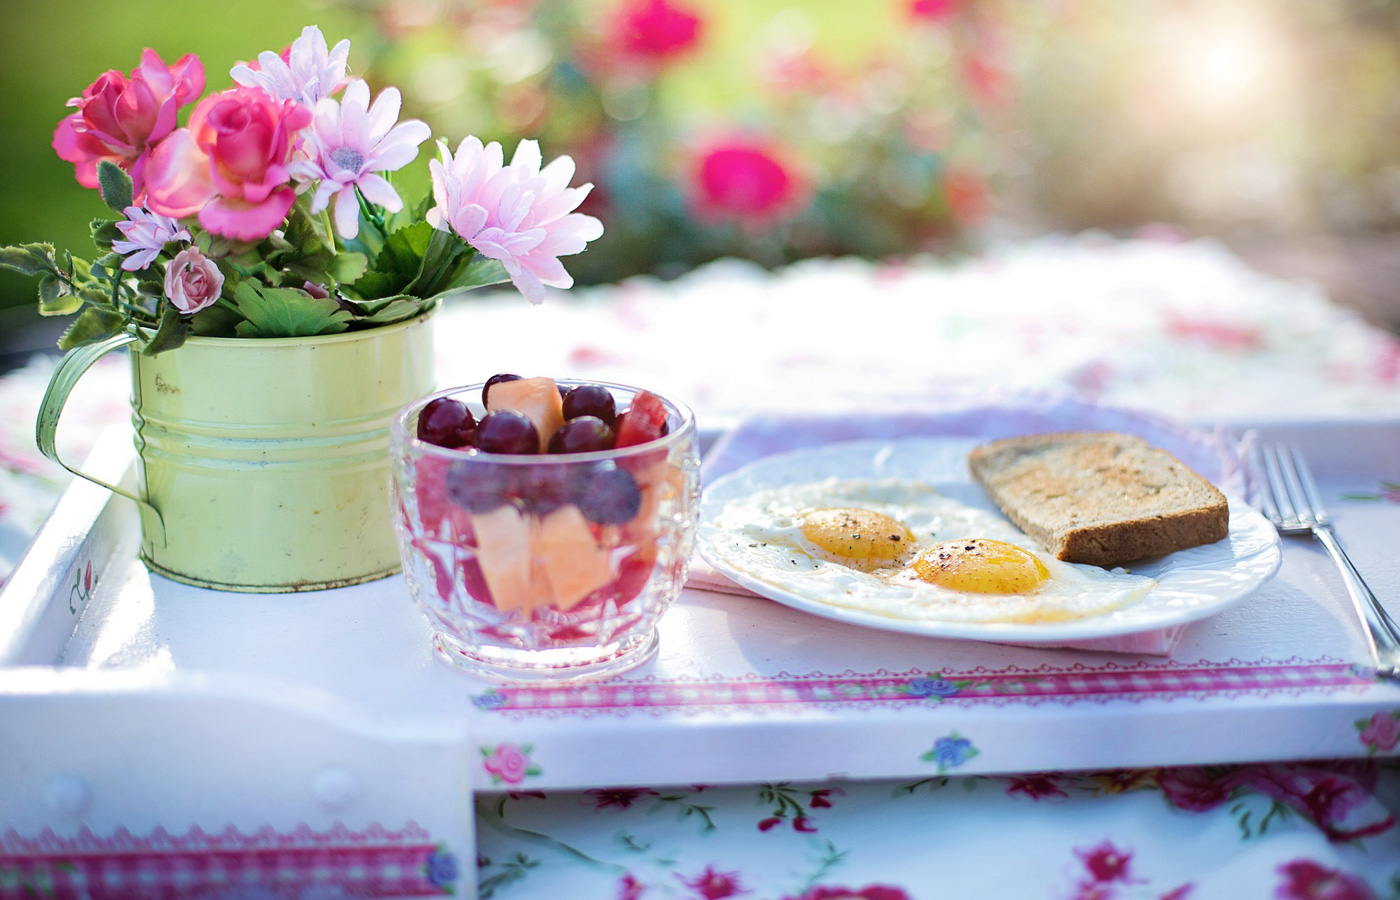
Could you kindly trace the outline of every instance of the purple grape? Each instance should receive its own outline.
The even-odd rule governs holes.
[[[476,426],[475,418],[465,404],[452,398],[439,397],[426,404],[419,414],[417,422],[417,437],[421,440],[445,448],[456,448],[469,446],[472,442]]]
[[[482,389],[482,403],[490,411],[489,394],[491,388],[497,384],[512,381],[521,380],[521,376],[515,374],[505,373],[499,373],[489,378]]]
[[[487,513],[510,502],[513,484],[511,466],[497,465],[476,461],[469,463],[458,461],[450,466],[445,477],[446,492],[451,502],[471,513]]]
[[[591,416],[601,420],[611,428],[615,423],[616,417],[615,401],[610,391],[601,385],[585,384],[571,388],[563,398],[563,415],[566,420],[587,416]]]
[[[539,452],[539,436],[533,421],[522,413],[512,410],[500,410],[486,414],[477,425],[474,444],[482,452],[510,454],[534,454]]]
[[[578,491],[576,480],[569,466],[561,465],[530,465],[521,467],[519,491],[527,509],[538,515],[544,515],[554,510],[574,502]]]
[[[595,470],[584,485],[577,499],[577,504],[584,517],[593,523],[618,525],[631,521],[640,510],[642,499],[641,490],[634,477],[625,469],[608,466]]]
[[[591,416],[581,416],[566,422],[558,428],[550,440],[548,447],[548,453],[571,453],[601,451],[612,449],[615,441],[615,436],[611,428],[601,419]]]

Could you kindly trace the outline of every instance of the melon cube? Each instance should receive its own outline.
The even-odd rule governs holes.
[[[613,578],[608,547],[600,546],[589,523],[576,506],[568,505],[555,510],[540,518],[535,551],[547,577],[558,609],[567,611]]]
[[[477,537],[477,560],[496,607],[504,611],[515,610],[527,611],[550,605],[554,600],[547,577],[534,561],[534,542],[532,518],[508,503],[489,512],[472,514],[472,524]]]
[[[533,377],[498,383],[492,386],[489,395],[488,411],[510,409],[529,417],[536,427],[540,442],[539,452],[546,453],[551,436],[564,422],[561,397],[555,380],[547,377]]]

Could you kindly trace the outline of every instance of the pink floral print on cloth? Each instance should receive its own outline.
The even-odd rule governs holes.
[[[1188,882],[1164,889],[1145,878],[1136,876],[1132,871],[1133,852],[1116,846],[1112,841],[1106,839],[1093,847],[1073,851],[1083,867],[1070,895],[1075,900],[1127,900],[1131,898],[1151,898],[1163,900],[1183,900],[1190,895],[1193,886]]]

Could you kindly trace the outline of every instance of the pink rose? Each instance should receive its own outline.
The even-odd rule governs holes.
[[[213,261],[206,257],[195,247],[188,247],[177,254],[165,269],[164,294],[178,310],[186,314],[195,313],[213,304],[220,296],[225,278]]]
[[[483,765],[487,772],[509,784],[520,784],[528,774],[529,759],[516,745],[509,743],[502,743],[497,746],[494,754],[485,760]]]
[[[1240,771],[1247,787],[1301,812],[1318,825],[1329,840],[1338,841],[1355,839],[1381,833],[1395,826],[1395,819],[1374,795],[1379,773],[1373,760],[1346,760],[1327,763],[1281,763],[1245,767]]]
[[[611,24],[611,41],[621,58],[647,65],[658,65],[680,57],[698,44],[702,26],[702,20],[691,10],[664,0],[627,0],[618,7]]]
[[[714,144],[700,154],[696,173],[693,198],[696,211],[701,217],[713,219],[734,219],[752,225],[763,225],[790,215],[806,201],[807,189],[794,168],[777,149],[761,142],[737,139]]]
[[[1246,776],[1233,769],[1221,770],[1205,767],[1180,767],[1163,769],[1157,776],[1158,785],[1169,802],[1178,809],[1195,812],[1204,812],[1215,808],[1232,798]]]
[[[182,57],[172,66],[166,66],[156,52],[149,48],[143,52],[141,64],[128,77],[113,69],[96,79],[81,95],[67,102],[79,111],[64,118],[56,128],[52,144],[59,157],[75,164],[75,175],[80,184],[90,188],[98,188],[97,167],[102,160],[110,160],[132,176],[136,202],[141,200],[145,184],[145,170],[151,150],[175,129],[178,109],[196,98],[204,89],[205,77],[201,61],[191,53]]]
[[[908,7],[909,14],[916,19],[925,19],[933,21],[943,21],[953,17],[957,13],[959,4],[957,0],[912,0]]]
[[[1296,859],[1279,867],[1278,871],[1286,880],[1275,889],[1274,897],[1284,900],[1375,900],[1375,895],[1364,881],[1356,876],[1334,869],[1327,868],[1312,860]]]
[[[200,224],[210,232],[245,241],[262,240],[282,223],[296,198],[287,168],[297,133],[312,122],[311,110],[292,101],[277,101],[258,88],[240,87],[207,97],[197,105],[186,128],[176,130],[155,149],[147,166],[148,208],[176,219],[198,213]]]
[[[1377,750],[1392,750],[1400,740],[1400,720],[1394,716],[1383,712],[1376,712],[1370,719],[1369,725],[1362,730],[1360,734],[1361,741],[1370,748]]]

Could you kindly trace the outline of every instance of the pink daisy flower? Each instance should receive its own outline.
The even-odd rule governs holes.
[[[259,88],[278,100],[291,100],[312,107],[321,99],[336,93],[345,84],[350,41],[342,40],[331,50],[319,28],[313,25],[305,28],[283,56],[270,51],[259,53],[256,66],[241,64],[232,68],[230,75],[240,85]]]
[[[363,80],[351,82],[341,102],[327,97],[317,102],[311,127],[304,132],[301,154],[287,169],[295,179],[318,182],[310,207],[312,213],[321,213],[335,196],[334,214],[337,231],[346,239],[358,234],[358,203],[355,193],[357,187],[367,200],[393,213],[403,208],[402,200],[386,179],[374,173],[399,170],[417,157],[420,144],[432,134],[429,125],[416,119],[396,124],[401,106],[399,90],[386,87],[371,106],[369,88]]]
[[[162,251],[167,243],[178,240],[188,242],[192,240],[190,232],[171,217],[152,212],[138,206],[129,206],[124,209],[126,221],[117,222],[116,226],[126,239],[112,241],[112,251],[127,257],[120,266],[127,271],[137,271],[147,268]]]
[[[484,256],[501,261],[518,290],[534,303],[543,301],[546,286],[569,288],[574,282],[557,257],[579,253],[603,232],[602,223],[594,217],[574,212],[593,187],[589,183],[573,189],[568,186],[576,170],[572,158],[562,155],[542,169],[539,145],[533,140],[521,140],[509,165],[504,165],[501,145],[495,142],[485,145],[473,135],[460,142],[455,155],[440,144],[440,160],[430,161],[435,204],[426,217],[435,228],[453,230]]]

